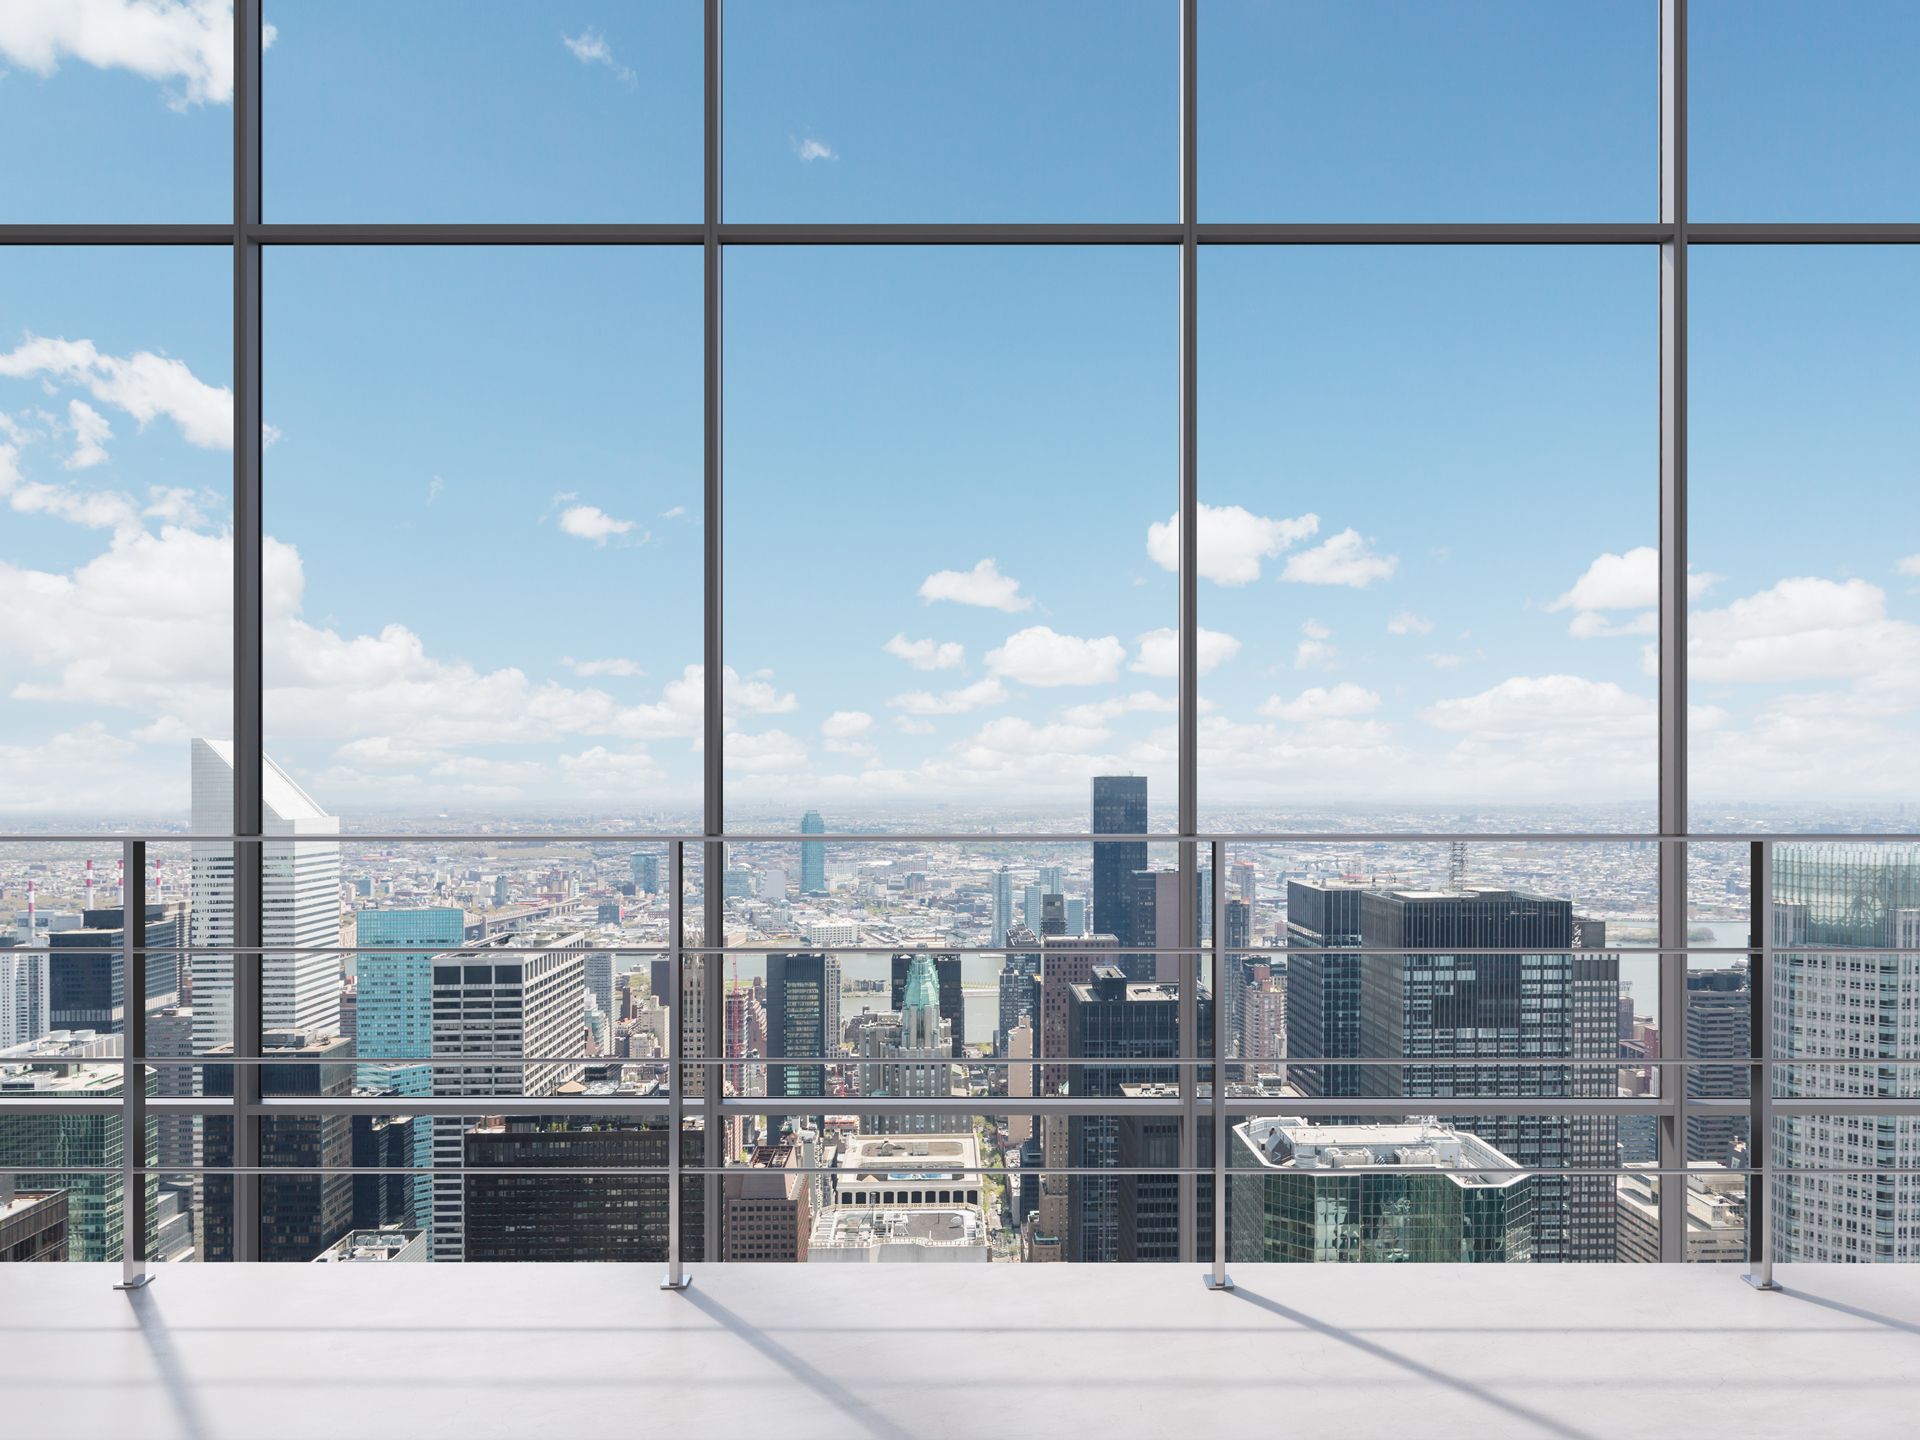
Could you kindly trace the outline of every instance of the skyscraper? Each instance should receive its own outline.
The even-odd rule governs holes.
[[[629,857],[630,880],[637,890],[650,895],[659,893],[661,886],[661,857],[657,851],[649,850],[632,851]]]
[[[51,1029],[91,1029],[106,1033],[121,1033],[125,1027],[125,999],[123,911],[117,907],[85,910],[83,928],[51,932],[45,937],[48,945],[49,1022]],[[181,953],[187,939],[186,905],[179,901],[147,905],[146,999],[149,1013],[177,1002]]]
[[[997,948],[1005,945],[1007,934],[1013,923],[1013,888],[1012,873],[1003,865],[994,873],[993,880],[991,930],[991,945]]]
[[[1133,934],[1129,900],[1133,874],[1148,868],[1148,847],[1144,841],[1095,842],[1092,861],[1093,909],[1091,924],[1100,933],[1111,934],[1122,950],[1137,944],[1152,944],[1151,938],[1139,942]],[[1148,781],[1142,776],[1097,776],[1092,779],[1092,834],[1144,835],[1148,828]]]
[[[464,941],[465,912],[456,906],[407,909],[370,909],[356,912],[356,946],[395,946],[390,950],[363,951],[355,957],[358,986],[355,1053],[362,1057],[355,1082],[362,1087],[410,1097],[434,1095],[432,1064],[393,1063],[414,1057],[430,1060],[433,1040],[433,956],[461,948]],[[411,1164],[424,1169],[432,1164],[433,1127],[424,1117],[409,1133],[416,1152]],[[431,1188],[423,1175],[411,1191],[414,1207],[413,1226],[431,1228]]]
[[[938,983],[940,1015],[947,1023],[951,1041],[951,1053],[956,1058],[964,1057],[966,1044],[965,1009],[962,981],[962,957],[952,953],[938,953],[931,956]],[[892,956],[890,975],[890,1009],[900,1013],[905,1007],[908,974],[917,955],[898,951]]]
[[[1444,1097],[1612,1098],[1616,1091],[1615,1064],[1502,1066],[1505,1058],[1617,1061],[1618,956],[1573,949],[1571,902],[1488,886],[1465,885],[1449,891],[1369,890],[1360,897],[1360,934],[1368,957],[1360,985],[1360,1043],[1365,1057],[1405,1057],[1407,1064],[1364,1066],[1363,1094],[1409,1098],[1410,1113],[1440,1112],[1442,1121],[1470,1131],[1523,1165],[1553,1170],[1608,1170],[1617,1164],[1615,1123],[1611,1117],[1447,1117]],[[1617,1253],[1615,1186],[1610,1176],[1540,1175],[1534,1180],[1536,1261],[1611,1261]],[[1484,1060],[1483,1064],[1422,1064],[1421,1060]]]
[[[260,959],[262,1027],[323,1035],[339,1034],[340,959],[328,948],[338,946],[341,905],[339,846],[321,840],[262,844],[261,921],[264,952]],[[196,1050],[202,1053],[233,1042],[234,846],[197,840],[191,845],[192,897],[189,918]],[[234,825],[232,743],[197,739],[192,742],[192,829],[199,834],[228,834]],[[263,831],[268,836],[338,835],[340,825],[272,760],[262,757]]]
[[[1688,1099],[1744,1097],[1749,1094],[1749,1059],[1751,1055],[1752,999],[1745,965],[1720,969],[1690,969],[1687,976],[1686,1050],[1694,1061],[1721,1060],[1735,1063],[1690,1065],[1685,1072]],[[1696,1112],[1688,1116],[1686,1148],[1688,1161],[1734,1165],[1734,1146],[1746,1136],[1747,1122],[1743,1116]]]
[[[995,1037],[995,1053],[1004,1055],[1008,1039],[1023,1014],[1031,1016],[1037,1025],[1040,1011],[1040,950],[1038,937],[1024,927],[1015,927],[1008,935],[1008,951],[998,981],[998,1024]]]
[[[1360,991],[1363,968],[1370,961],[1356,952],[1360,944],[1360,907],[1362,887],[1290,881],[1287,887],[1287,939],[1286,1012],[1288,1079],[1306,1097],[1353,1096],[1363,1093],[1360,1067],[1315,1064],[1311,1061],[1361,1056]]]
[[[777,1138],[782,1122],[797,1114],[811,1116],[823,1111],[818,1101],[826,1095],[824,1062],[812,1062],[809,1058],[838,1052],[838,1038],[831,1025],[829,991],[838,999],[838,965],[826,953],[774,953],[767,957],[766,999],[768,1050],[772,1059],[766,1069],[770,1132]],[[798,1111],[774,1111],[773,1102],[784,1099],[815,1101]]]
[[[827,891],[824,842],[802,841],[800,847],[800,889],[803,894],[823,894]],[[819,812],[809,809],[801,819],[800,832],[804,835],[826,833],[826,828]]]
[[[432,1054],[443,1061],[467,1055],[490,1058],[484,1062],[435,1068],[435,1095],[545,1097],[582,1075],[584,1052],[584,955],[590,946],[584,931],[500,936],[495,941],[436,956],[432,968]],[[465,1254],[464,1193],[460,1171],[465,1154],[464,1133],[486,1111],[482,1102],[471,1117],[434,1117],[431,1250],[434,1260],[458,1260]]]
[[[931,956],[916,953],[910,960],[897,1026],[872,1027],[863,1038],[862,1058],[871,1062],[860,1066],[859,1086],[863,1095],[899,1099],[947,1097],[952,1094],[952,1046],[950,1022],[942,1018],[942,988]],[[921,1114],[884,1114],[873,1117],[870,1130],[886,1134],[937,1134],[952,1129],[952,1117],[929,1112]]]
[[[1774,852],[1775,942],[1781,946],[1833,947],[1776,953],[1769,981],[1773,994],[1773,1054],[1780,1059],[1852,1061],[1776,1068],[1777,1094],[1784,1097],[1872,1096],[1907,1102],[1920,1098],[1920,1066],[1881,1063],[1920,1055],[1920,952],[1920,932],[1920,844],[1848,844],[1780,845]],[[1772,1159],[1774,1165],[1854,1172],[1780,1177],[1775,1181],[1774,1254],[1781,1261],[1834,1262],[1920,1260],[1920,1176],[1891,1172],[1911,1168],[1920,1144],[1920,1116],[1839,1114],[1775,1117]]]
[[[1073,987],[1091,981],[1096,965],[1117,966],[1116,943],[1111,935],[1041,937],[1041,1012],[1038,1025],[1039,1057],[1047,1062],[1068,1056],[1068,1019]],[[1071,1066],[1054,1063],[1040,1066],[1041,1095],[1064,1094]]]
[[[0,1048],[24,1044],[37,1040],[49,1032],[51,975],[49,954],[0,948]]]

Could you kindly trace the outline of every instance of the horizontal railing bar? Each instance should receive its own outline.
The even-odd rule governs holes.
[[[1663,222],[1201,222],[1196,229],[1200,244],[1333,245],[1551,244],[1572,245],[1619,244],[1657,245],[1673,238],[1674,226]]]
[[[1453,831],[1281,831],[1092,833],[1088,832],[884,832],[858,833],[740,832],[709,834],[694,832],[519,832],[375,833],[236,835],[230,833],[101,831],[89,832],[0,833],[0,844],[113,842],[255,844],[580,844],[665,845],[822,843],[839,845],[912,843],[1081,845],[1090,843],[1213,844],[1434,844],[1461,841],[1496,844],[1747,843],[1920,843],[1920,832],[1690,832],[1602,831],[1534,832],[1457,830]]]
[[[1301,956],[1393,957],[1398,956],[1610,956],[1635,958],[1674,955],[1750,956],[1767,950],[1758,944],[1672,946],[1621,944],[1601,947],[1509,947],[1253,946],[1226,951],[1234,957],[1255,960]],[[482,960],[542,948],[537,946],[486,946],[483,941],[467,941],[457,946],[335,945],[309,946],[142,946],[148,956],[178,955],[211,958],[262,955],[274,957],[308,955],[351,956],[367,955]],[[915,952],[946,956],[1035,954],[1042,952],[1022,945],[958,945],[920,940],[884,945],[857,946],[793,939],[756,944],[706,945],[687,943],[677,947],[681,954],[752,957],[800,952],[886,956]],[[1774,955],[1920,956],[1920,946],[1778,944],[1770,949]],[[1215,954],[1214,946],[1112,946],[1099,946],[1096,953],[1126,958]],[[21,946],[8,948],[7,953],[94,957],[121,953],[122,943],[108,940],[96,946]],[[669,942],[615,942],[585,946],[581,952],[622,956],[667,956],[676,949]],[[549,923],[555,928],[600,923],[557,917]],[[501,929],[493,934],[510,936],[522,932]],[[1172,981],[1144,980],[1130,983],[1168,984]],[[1099,936],[1064,937],[1086,941]]]
[[[231,220],[218,223],[0,223],[0,245],[232,245],[239,234],[247,243],[316,245],[701,244],[706,230],[700,222],[558,222],[554,223],[444,222],[255,223],[236,227]],[[1660,244],[1672,238],[1675,228],[1667,222],[1387,222],[1201,221],[1194,229],[1200,245]],[[1184,236],[1180,222],[1064,222],[855,222],[851,223],[735,222],[717,226],[720,245],[1178,245]],[[1901,222],[1690,222],[1688,242],[1708,244],[1920,244],[1920,225]]]
[[[0,1175],[124,1175],[128,1170],[158,1177],[198,1175],[258,1175],[262,1176],[349,1175],[467,1177],[597,1177],[670,1178],[670,1167],[664,1160],[658,1167],[473,1167],[455,1164],[439,1167],[296,1166],[270,1167],[140,1165],[126,1166],[0,1166]],[[1482,1176],[1620,1178],[1673,1176],[1756,1177],[1763,1172],[1744,1168],[1722,1168],[1711,1172],[1632,1164],[1614,1168],[1385,1166],[1317,1167],[1278,1171],[1229,1165],[1228,1177],[1259,1178],[1282,1172],[1326,1179],[1350,1175],[1419,1174]],[[1214,1174],[1212,1167],[991,1167],[929,1166],[918,1170],[889,1164],[889,1172],[917,1176],[965,1175],[1045,1178],[1063,1176],[1094,1178],[1158,1177]],[[875,1167],[754,1167],[742,1164],[715,1167],[682,1164],[679,1175],[837,1175],[854,1177],[873,1173]],[[1920,1176],[1920,1167],[1766,1167],[1770,1176]]]
[[[289,1066],[305,1064],[496,1068],[558,1064],[615,1065],[667,1069],[675,1063],[687,1066],[816,1065],[897,1065],[902,1059],[834,1054],[797,1056],[683,1056],[674,1061],[662,1056],[466,1056],[456,1055],[381,1057],[350,1055],[326,1059],[281,1055],[238,1057],[219,1055],[138,1057],[34,1057],[10,1059],[0,1054],[0,1066],[100,1065],[130,1063],[155,1068],[244,1065]],[[1361,1057],[1309,1055],[1279,1056],[1228,1056],[1224,1064],[1243,1065],[1266,1062],[1330,1068],[1343,1066],[1504,1067],[1540,1068],[1572,1066],[1594,1069],[1838,1066],[1871,1067],[1920,1065],[1920,1057],[1869,1059],[1833,1057],[1790,1058],[1746,1056],[1645,1057],[1621,1056],[1537,1057],[1467,1056]],[[967,1055],[948,1059],[953,1066],[1017,1067],[1028,1066],[1094,1067],[1124,1065],[1213,1066],[1219,1057],[1167,1057],[1125,1054],[1107,1057],[1020,1057]]]

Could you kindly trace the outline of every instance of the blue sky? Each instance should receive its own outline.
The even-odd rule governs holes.
[[[1657,428],[1656,257],[1640,249],[1208,249],[1200,265],[1202,805],[1609,802],[1650,817],[1655,753],[1650,660]],[[740,817],[927,805],[1078,810],[1093,770],[1136,769],[1172,799],[1178,272],[1171,250],[748,248],[727,255],[727,550],[730,808]],[[274,250],[266,270],[269,749],[345,814],[559,810],[666,816],[697,802],[700,717],[700,256],[693,249]],[[1916,788],[1920,589],[1920,255],[1896,249],[1695,249],[1692,323],[1695,791],[1703,804],[1903,800]],[[0,297],[0,807],[12,813],[185,814],[185,738],[226,727],[230,260],[223,250],[11,251]],[[1649,219],[1654,214],[1653,5],[1216,4],[1202,10],[1201,196],[1209,219]],[[730,3],[727,213],[739,220],[1173,219],[1177,194],[1176,33],[1171,2],[884,7]],[[272,220],[696,220],[699,168],[698,4],[368,4],[269,3],[267,202]],[[1913,218],[1918,106],[1895,83],[1920,51],[1920,14],[1893,4],[1823,8],[1695,3],[1695,218]],[[0,131],[20,138],[0,211],[9,220],[223,220],[231,113],[218,3],[160,5],[156,32],[81,27],[127,0],[78,0],[0,13]]]

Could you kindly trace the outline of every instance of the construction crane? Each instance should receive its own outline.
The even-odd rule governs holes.
[[[1454,840],[1449,843],[1449,863],[1448,870],[1449,888],[1457,890],[1463,887],[1467,876],[1468,850],[1467,842],[1463,840]]]

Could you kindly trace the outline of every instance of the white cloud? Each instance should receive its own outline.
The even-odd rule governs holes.
[[[927,691],[912,692],[896,696],[887,702],[889,706],[904,710],[908,715],[924,716],[960,714],[985,706],[1004,702],[1009,694],[999,678],[991,676],[964,687],[937,694]]]
[[[112,438],[111,428],[106,419],[80,399],[71,399],[68,406],[70,426],[74,436],[74,449],[63,463],[66,469],[85,469],[104,462],[108,457],[104,442]]]
[[[724,762],[728,771],[751,774],[777,773],[795,770],[807,763],[808,753],[805,744],[787,733],[776,729],[754,734],[731,732],[724,737]]]
[[[682,518],[686,513],[686,507],[682,505],[675,505],[660,513],[660,518],[665,519]]]
[[[1305,690],[1292,700],[1283,701],[1277,696],[1271,697],[1258,708],[1262,716],[1298,724],[1331,719],[1346,719],[1370,714],[1377,710],[1381,702],[1380,695],[1355,684],[1342,682],[1328,688],[1316,687]]]
[[[1920,553],[1901,558],[1896,565],[1897,573],[1906,576],[1920,576]]]
[[[1177,712],[1177,702],[1173,697],[1142,689],[1123,696],[1071,706],[1061,712],[1060,719],[1069,724],[1085,726],[1100,726],[1125,714],[1141,712],[1171,714]]]
[[[630,87],[636,83],[636,76],[631,69],[617,62],[610,46],[601,32],[589,27],[578,36],[570,37],[562,33],[561,39],[568,51],[583,64],[601,64],[607,66],[621,83]]]
[[[1464,657],[1458,653],[1430,652],[1423,657],[1425,662],[1437,669],[1452,669],[1457,668],[1462,664]]]
[[[820,724],[821,734],[833,739],[852,739],[871,731],[875,721],[871,714],[859,711],[835,711]]]
[[[1082,751],[1105,741],[1110,734],[1105,726],[1057,722],[1037,724],[1020,717],[1000,717],[986,723],[966,744],[969,749],[1014,754],[1032,754]]]
[[[1651,696],[1632,693],[1615,684],[1562,673],[1535,677],[1513,677],[1475,695],[1442,700],[1420,712],[1421,719],[1438,730],[1459,737],[1444,762],[1459,783],[1477,784],[1487,793],[1523,794],[1532,791],[1650,799],[1656,763],[1656,704]]]
[[[895,727],[903,733],[913,735],[925,735],[934,733],[937,728],[931,721],[903,714],[895,717]]]
[[[1178,633],[1168,626],[1138,636],[1139,656],[1129,667],[1132,671],[1158,677],[1173,677],[1179,673]],[[1197,632],[1197,674],[1204,675],[1235,657],[1241,649],[1241,642],[1234,636],[1200,627]]]
[[[1273,558],[1297,542],[1316,533],[1320,522],[1316,514],[1279,519],[1258,516],[1239,506],[1211,506],[1203,502],[1198,505],[1197,550],[1199,576],[1225,586],[1242,586],[1260,579],[1262,559]],[[1166,521],[1149,524],[1146,544],[1149,557],[1165,571],[1179,571],[1180,518],[1177,512]]]
[[[0,6],[0,57],[47,77],[68,57],[100,69],[127,69],[147,79],[179,86],[168,102],[176,110],[203,103],[226,103],[231,99],[233,48],[231,0],[8,0]]]
[[[663,770],[644,747],[615,751],[596,745],[576,754],[561,754],[557,761],[562,780],[570,791],[603,798],[612,798],[650,786],[656,786],[666,778]]]
[[[1390,579],[1397,569],[1398,557],[1380,555],[1369,548],[1368,540],[1349,527],[1317,546],[1289,557],[1280,578],[1288,582],[1366,588],[1376,581]]]
[[[1389,633],[1396,635],[1427,635],[1434,629],[1434,621],[1410,611],[1403,610],[1395,614],[1387,621],[1386,628]]]
[[[574,505],[564,509],[559,518],[559,528],[568,535],[592,541],[603,546],[612,537],[627,535],[635,530],[637,522],[614,518],[594,505]]]
[[[1332,630],[1322,622],[1313,618],[1309,618],[1301,623],[1301,632],[1310,639],[1323,640],[1330,638]]]
[[[1814,577],[1794,577],[1719,609],[1695,611],[1689,625],[1689,674],[1697,682],[1774,682],[1826,678],[1853,678],[1877,689],[1908,681],[1920,664],[1920,626],[1887,617],[1883,590],[1864,580],[1833,581]]]
[[[103,356],[91,341],[29,336],[12,351],[0,355],[0,377],[42,379],[86,387],[94,399],[132,415],[142,427],[162,414],[174,422],[184,439],[200,448],[230,450],[233,436],[233,396],[228,388],[211,386],[196,378],[183,362],[143,351],[128,357]],[[267,439],[277,438],[277,433],[267,426]]]
[[[837,152],[824,141],[811,137],[791,137],[791,144],[795,155],[804,163],[810,163],[820,160],[835,160],[839,158]]]
[[[1034,626],[1015,633],[1000,647],[987,653],[986,662],[991,673],[1036,687],[1102,684],[1116,679],[1126,655],[1125,648],[1115,636],[1084,638],[1059,633],[1046,626]]]
[[[1020,581],[999,573],[995,558],[989,557],[980,561],[969,571],[943,570],[930,575],[919,588],[919,596],[929,602],[943,600],[1013,613],[1031,609],[1032,599],[1019,595]]]
[[[437,474],[430,477],[427,489],[427,504],[432,505],[446,489],[446,483],[443,477]]]
[[[1320,640],[1306,639],[1297,643],[1293,665],[1297,669],[1326,668],[1338,653],[1337,647]]]
[[[591,660],[580,660],[567,656],[562,658],[562,664],[575,674],[585,678],[605,677],[630,678],[643,676],[645,672],[635,661],[623,658],[611,658]]]
[[[1605,552],[1596,558],[1570,588],[1546,607],[1551,613],[1571,608],[1576,612],[1569,625],[1569,633],[1578,638],[1596,638],[1651,634],[1657,630],[1659,594],[1659,554],[1655,547],[1640,546],[1619,554]],[[1721,577],[1707,572],[1692,572],[1688,578],[1688,599],[1698,599]],[[1646,612],[1620,622],[1609,620],[1601,611],[1638,610]]]
[[[941,670],[959,668],[964,662],[964,646],[957,642],[937,642],[932,639],[909,640],[903,632],[895,634],[883,647],[886,652],[905,661],[918,670]]]

